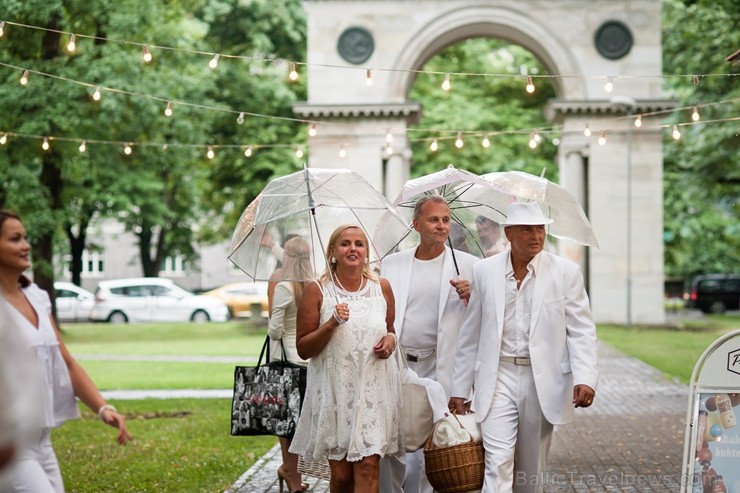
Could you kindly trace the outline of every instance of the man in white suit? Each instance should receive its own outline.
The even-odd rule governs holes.
[[[470,279],[473,264],[480,259],[459,250],[452,251],[446,244],[450,233],[451,215],[447,202],[441,196],[428,196],[419,200],[415,206],[413,224],[420,237],[419,246],[389,256],[382,261],[381,276],[389,281],[394,292],[396,316],[394,324],[399,343],[406,355],[408,366],[420,376],[438,381],[449,399],[455,347],[470,292]],[[423,470],[423,450],[406,455],[406,468],[401,461],[391,458],[384,460],[383,471],[383,493],[432,492]]]
[[[552,220],[545,218],[536,203],[513,203],[509,207],[504,229],[511,248],[474,266],[470,302],[460,333],[454,367],[451,407],[463,412],[471,387],[475,388],[473,407],[481,427],[485,452],[485,468],[484,493],[539,492],[543,487],[541,474],[549,451],[554,425],[564,425],[572,420],[574,407],[589,407],[593,401],[598,377],[596,332],[579,267],[573,262],[544,252],[545,228]]]

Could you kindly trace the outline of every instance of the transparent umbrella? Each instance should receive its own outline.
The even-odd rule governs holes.
[[[487,182],[496,185],[514,194],[519,200],[537,201],[546,216],[555,221],[548,227],[548,234],[560,238],[571,240],[582,245],[598,247],[598,243],[592,227],[583,209],[574,196],[563,187],[545,178],[519,171],[507,171],[484,174],[480,177]]]
[[[244,211],[235,229],[228,255],[228,259],[254,280],[280,280],[305,281],[311,279],[289,279],[273,274],[282,257],[282,243],[294,236],[300,236],[311,245],[311,260],[314,274],[319,275],[326,268],[325,245],[334,229],[342,224],[353,224],[362,228],[370,241],[370,262],[379,260],[393,250],[409,229],[407,222],[397,213],[388,200],[357,173],[344,169],[307,168],[298,172],[271,181],[258,196]],[[371,239],[373,232],[381,229],[386,232],[380,240]]]

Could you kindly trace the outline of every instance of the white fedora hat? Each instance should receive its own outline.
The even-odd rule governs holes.
[[[526,225],[544,225],[552,223],[553,220],[544,216],[540,207],[536,202],[513,202],[508,207],[506,220],[502,224],[503,226]]]

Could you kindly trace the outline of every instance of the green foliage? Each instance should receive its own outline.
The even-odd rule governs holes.
[[[451,77],[452,90],[445,92],[439,87],[445,76],[420,75],[409,98],[423,102],[424,117],[419,126],[412,130],[412,147],[415,161],[412,173],[417,176],[440,170],[452,162],[456,167],[478,173],[508,170],[521,170],[539,174],[544,166],[548,168],[548,178],[556,179],[557,171],[554,165],[557,149],[551,142],[552,135],[544,135],[542,143],[534,151],[528,147],[529,132],[514,134],[506,133],[512,129],[542,128],[548,125],[542,110],[547,100],[555,96],[554,88],[547,79],[537,79],[536,90],[532,95],[525,93],[526,77]],[[531,53],[520,47],[501,40],[475,38],[450,46],[430,59],[424,66],[425,72],[479,73],[501,73],[520,74],[523,68],[530,74],[545,74],[543,66]],[[433,139],[423,129],[449,129],[449,134],[439,141],[439,150],[433,153],[429,147]],[[464,135],[465,146],[458,150],[454,144],[458,131],[479,133],[476,137]],[[491,145],[487,150],[480,145],[486,134],[502,133],[490,137]]]
[[[737,131],[737,122],[681,126],[682,138],[676,143],[667,136],[664,143],[665,263],[666,275],[673,277],[687,277],[706,272],[740,272],[740,158],[737,151],[740,146],[740,136]],[[733,67],[723,59],[740,46],[740,22],[736,2],[716,2],[681,0],[666,0],[664,4],[663,41],[664,72],[672,74],[739,74],[739,67]],[[740,98],[738,77],[714,76],[701,78],[699,85],[688,84],[686,78],[666,78],[667,90],[675,94],[681,107],[699,106],[702,122],[736,117]],[[689,121],[689,111],[671,117],[672,123]],[[721,101],[725,103],[703,105]]]

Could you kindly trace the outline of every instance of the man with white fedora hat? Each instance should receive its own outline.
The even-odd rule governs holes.
[[[510,249],[474,264],[470,303],[461,327],[455,358],[450,407],[464,413],[465,399],[475,387],[475,395],[472,404],[481,427],[485,452],[485,477],[482,492],[487,493],[518,493],[541,492],[544,487],[542,473],[550,446],[554,426],[567,424],[572,420],[574,407],[587,407],[592,404],[598,378],[596,329],[592,318],[580,268],[573,262],[543,251],[547,225],[554,221],[545,217],[537,203],[516,202],[509,205],[506,221],[502,224]]]

